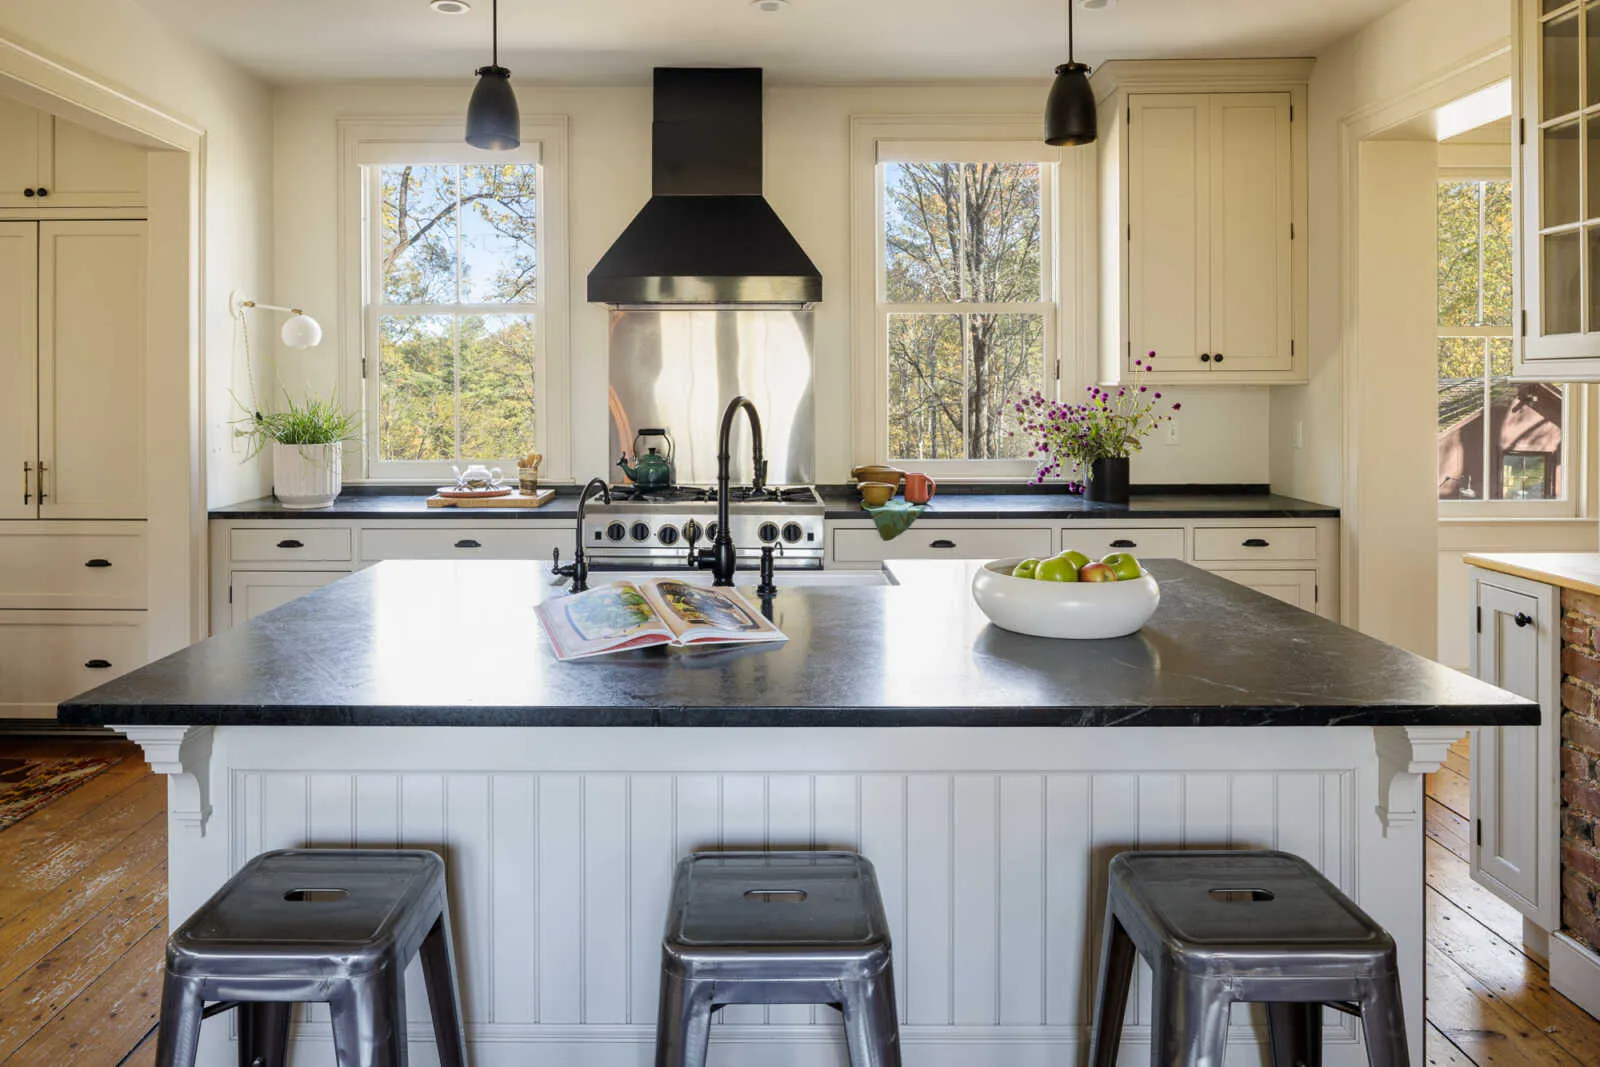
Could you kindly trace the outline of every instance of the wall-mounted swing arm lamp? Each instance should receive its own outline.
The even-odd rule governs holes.
[[[285,346],[294,349],[308,349],[321,344],[322,330],[319,323],[300,308],[268,304],[245,299],[241,293],[236,291],[230,296],[229,311],[234,318],[242,320],[247,310],[256,309],[285,312],[290,315],[281,330],[280,335]]]

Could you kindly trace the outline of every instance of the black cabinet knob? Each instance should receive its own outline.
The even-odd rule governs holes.
[[[1120,549],[1130,549],[1137,548],[1137,542],[1127,539],[1117,539],[1109,542],[1109,547]]]
[[[1205,363],[1209,363],[1213,357],[1208,353],[1202,353],[1199,358],[1201,362]]]
[[[113,665],[108,660],[96,658],[97,659],[91,659],[85,662],[84,667],[91,669],[107,669]]]
[[[1533,617],[1523,612],[1518,612],[1514,617],[1513,622],[1520,628],[1526,627],[1535,621]]]
[[[455,541],[455,547],[461,549],[476,549],[482,547],[478,540],[467,538]]]
[[[111,562],[104,559],[96,558],[86,561],[85,566],[89,568],[108,568],[112,566]]]
[[[942,549],[953,549],[957,547],[956,543],[950,539],[934,539],[929,544],[929,548]]]
[[[1248,538],[1242,542],[1243,547],[1260,548],[1270,547],[1270,543],[1266,540],[1262,538]]]
[[[47,197],[49,193],[48,189],[41,187],[37,189],[37,197],[43,198]]]
[[[32,188],[26,188],[23,195],[27,198],[32,198],[36,196],[36,190]]]
[[[1216,353],[1213,358],[1215,363],[1219,364],[1223,362],[1224,358],[1223,354],[1219,353]]]
[[[295,539],[285,539],[277,542],[277,547],[283,549],[295,549],[304,547],[302,541]]]

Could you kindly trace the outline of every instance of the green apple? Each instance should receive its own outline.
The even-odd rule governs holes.
[[[1079,574],[1079,580],[1086,582],[1113,582],[1118,580],[1118,576],[1112,568],[1101,561],[1100,563],[1090,563],[1082,568]]]
[[[1064,550],[1054,558],[1068,560],[1076,571],[1080,569],[1091,562],[1090,558],[1084,554],[1075,550]]]
[[[1100,562],[1111,569],[1118,580],[1132,580],[1140,577],[1143,568],[1139,560],[1131,554],[1119,552],[1105,556]]]
[[[1078,570],[1071,561],[1060,556],[1055,556],[1040,562],[1035,573],[1035,578],[1042,581],[1069,582],[1075,582],[1079,580],[1079,574]]]
[[[1029,558],[1023,560],[1013,568],[1011,573],[1015,578],[1034,579],[1040,562],[1037,558]]]

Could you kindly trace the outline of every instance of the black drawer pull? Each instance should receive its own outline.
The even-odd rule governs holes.
[[[283,549],[295,549],[304,547],[303,543],[299,540],[295,539],[286,539],[278,542],[277,547]]]
[[[1138,547],[1137,542],[1127,539],[1117,539],[1109,542],[1109,547],[1120,549],[1132,549]]]
[[[1520,628],[1526,627],[1535,621],[1533,617],[1523,612],[1518,612],[1514,617],[1513,622]]]
[[[474,549],[482,547],[479,541],[469,538],[456,541],[454,547],[462,549]]]
[[[1249,538],[1242,542],[1243,547],[1260,548],[1270,547],[1270,543],[1266,540],[1262,538]]]
[[[89,568],[108,568],[112,566],[111,562],[105,559],[96,558],[86,561],[85,566]]]
[[[942,549],[953,549],[957,547],[956,543],[951,540],[942,538],[934,540],[929,543],[929,548]]]
[[[85,662],[84,667],[91,669],[107,669],[113,665],[108,660],[96,658],[97,659],[91,659]]]

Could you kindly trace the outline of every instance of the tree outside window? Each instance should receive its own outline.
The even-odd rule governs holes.
[[[401,164],[371,168],[378,218],[373,288],[377,341],[377,460],[384,462],[439,462],[510,459],[533,450],[535,439],[538,284],[538,165],[520,164]]]
[[[1039,163],[949,161],[882,163],[882,292],[879,306],[888,352],[888,457],[892,460],[1013,460],[1026,457],[1026,438],[1013,435],[1016,398],[1045,388],[1048,315],[1053,311],[1045,296],[1043,200],[1047,169]]]
[[[1565,499],[1563,431],[1567,390],[1558,384],[1512,381],[1513,248],[1511,183],[1507,180],[1452,179],[1439,182],[1437,206],[1438,296],[1438,499],[1454,501],[1524,501]]]

